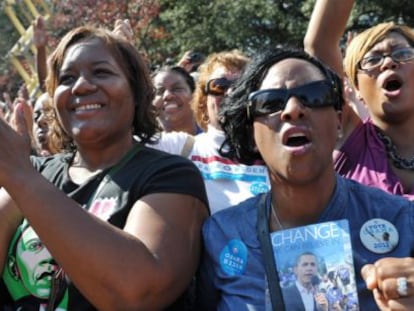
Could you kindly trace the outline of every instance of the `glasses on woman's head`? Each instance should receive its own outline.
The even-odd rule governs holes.
[[[207,94],[217,96],[223,96],[226,92],[231,86],[234,82],[233,80],[228,80],[227,78],[223,77],[221,78],[211,79],[206,83],[205,92]]]
[[[321,80],[302,85],[298,87],[288,89],[284,88],[276,89],[268,89],[256,91],[250,94],[248,98],[249,102],[247,108],[248,118],[262,116],[282,111],[285,107],[290,97],[294,96],[298,98],[304,106],[311,108],[332,107],[336,108],[338,99],[338,93],[332,83],[326,80]]]
[[[394,50],[390,53],[386,54],[375,53],[371,55],[364,57],[358,64],[359,69],[364,70],[371,70],[376,68],[382,65],[386,57],[390,57],[394,62],[402,63],[400,62],[406,62],[414,59],[414,48],[410,47],[406,47],[404,48],[399,48]]]

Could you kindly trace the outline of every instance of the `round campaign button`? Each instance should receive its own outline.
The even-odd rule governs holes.
[[[232,239],[228,243],[223,249],[220,254],[220,263],[222,271],[228,275],[232,276],[236,275],[240,275],[244,273],[246,267],[247,261],[247,247],[242,241],[237,239]]]
[[[265,193],[269,191],[269,187],[267,183],[263,182],[253,182],[250,186],[250,191],[253,195],[257,195],[261,193]]]
[[[398,245],[399,239],[399,234],[396,228],[393,224],[386,220],[377,218],[368,221],[361,227],[360,234],[360,238],[363,245],[370,251],[374,253],[381,254],[387,253],[393,250]]]

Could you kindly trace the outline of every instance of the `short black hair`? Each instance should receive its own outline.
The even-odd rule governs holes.
[[[172,72],[177,74],[183,77],[186,83],[189,87],[191,91],[191,93],[194,93],[196,85],[194,79],[183,67],[179,66],[164,66],[152,73],[152,78],[153,78],[160,73],[165,72]]]

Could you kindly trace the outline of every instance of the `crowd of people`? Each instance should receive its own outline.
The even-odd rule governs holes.
[[[14,100],[6,93],[0,123],[0,248],[0,310],[258,310],[297,311],[414,310],[414,107],[412,103],[414,84],[414,30],[394,23],[381,23],[353,36],[344,52],[339,45],[355,0],[317,0],[301,47],[281,47],[260,51],[250,56],[239,50],[220,51],[207,55],[194,51],[187,51],[176,64],[167,64],[154,70],[133,44],[133,33],[128,20],[118,20],[112,29],[84,26],[75,28],[62,37],[57,47],[46,56],[48,38],[44,22],[40,16],[33,25],[40,95],[31,99],[23,86]],[[351,242],[344,246],[350,257],[340,259],[337,266],[323,266],[322,259],[330,250],[340,231]],[[296,254],[283,265],[277,259],[284,250],[282,243]],[[318,249],[311,243],[310,236],[318,241]]]

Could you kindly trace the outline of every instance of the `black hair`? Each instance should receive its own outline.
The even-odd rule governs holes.
[[[253,58],[246,68],[242,75],[236,82],[231,93],[225,99],[224,104],[220,105],[219,114],[220,125],[226,134],[226,138],[219,150],[222,155],[246,164],[250,164],[263,159],[256,148],[253,133],[253,119],[248,116],[247,111],[249,94],[258,90],[269,69],[275,64],[287,58],[295,58],[307,61],[317,67],[325,77],[327,81],[331,81],[334,92],[337,95],[336,104],[333,109],[341,110],[344,103],[342,80],[337,74],[317,59],[309,55],[303,50],[285,47],[281,47],[264,51]]]
[[[182,67],[178,66],[163,66],[152,74],[152,78],[153,78],[160,73],[165,72],[172,72],[177,74],[183,77],[186,83],[189,87],[191,91],[191,93],[194,93],[196,85],[195,84],[194,78]]]

